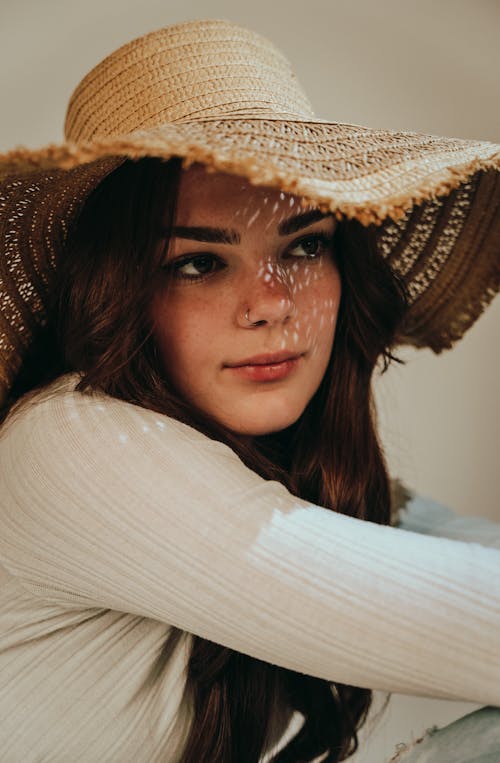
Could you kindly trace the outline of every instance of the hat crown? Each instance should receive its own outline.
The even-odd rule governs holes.
[[[280,118],[310,119],[314,116],[309,102],[298,82],[286,57],[266,38],[227,21],[212,20],[188,22],[167,27],[143,36],[126,44],[107,57],[87,74],[74,91],[69,103],[65,123],[65,136],[68,141],[83,142],[98,138],[123,135],[139,130],[170,123],[239,116],[274,116]]]

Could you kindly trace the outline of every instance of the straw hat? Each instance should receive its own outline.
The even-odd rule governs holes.
[[[453,139],[329,122],[316,118],[286,58],[267,39],[227,21],[207,20],[174,25],[149,34],[124,45],[94,68],[78,85],[69,102],[65,126],[65,143],[36,150],[18,149],[0,156],[0,404],[5,398],[40,327],[44,325],[59,254],[71,222],[91,190],[125,158],[184,156],[187,164],[198,161],[218,170],[246,176],[252,183],[273,186],[303,196],[340,216],[356,217],[364,224],[377,224],[379,250],[408,285],[411,303],[400,340],[439,352],[460,338],[492,299],[499,286],[498,252],[500,243],[500,146],[487,142]]]

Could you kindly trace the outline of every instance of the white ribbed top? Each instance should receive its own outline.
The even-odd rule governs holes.
[[[181,703],[185,665],[192,633],[266,661],[322,678],[382,690],[500,705],[500,551],[482,544],[500,545],[500,524],[476,521],[474,543],[427,536],[430,516],[424,511],[410,513],[409,526],[418,532],[382,526],[333,513],[290,495],[279,483],[264,480],[248,469],[229,448],[174,420],[100,394],[87,395],[72,391],[79,376],[73,374],[63,377],[8,419],[0,431],[0,745],[3,763],[91,763],[100,762],[175,763],[190,724],[190,710]],[[144,684],[172,625],[186,631],[169,663],[154,685]],[[463,538],[466,532],[459,520],[449,519],[450,533]],[[437,532],[446,535],[446,515]]]

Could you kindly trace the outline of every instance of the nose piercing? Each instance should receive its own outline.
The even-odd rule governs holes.
[[[248,308],[245,313],[244,317],[247,322],[252,326],[254,327],[263,322],[261,321],[251,321],[250,317],[249,316],[250,309]]]

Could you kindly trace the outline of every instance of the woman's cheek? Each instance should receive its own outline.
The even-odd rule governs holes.
[[[308,295],[298,299],[297,321],[310,331],[320,331],[335,324],[338,312],[340,300],[340,290],[336,288],[318,288],[311,291]]]

